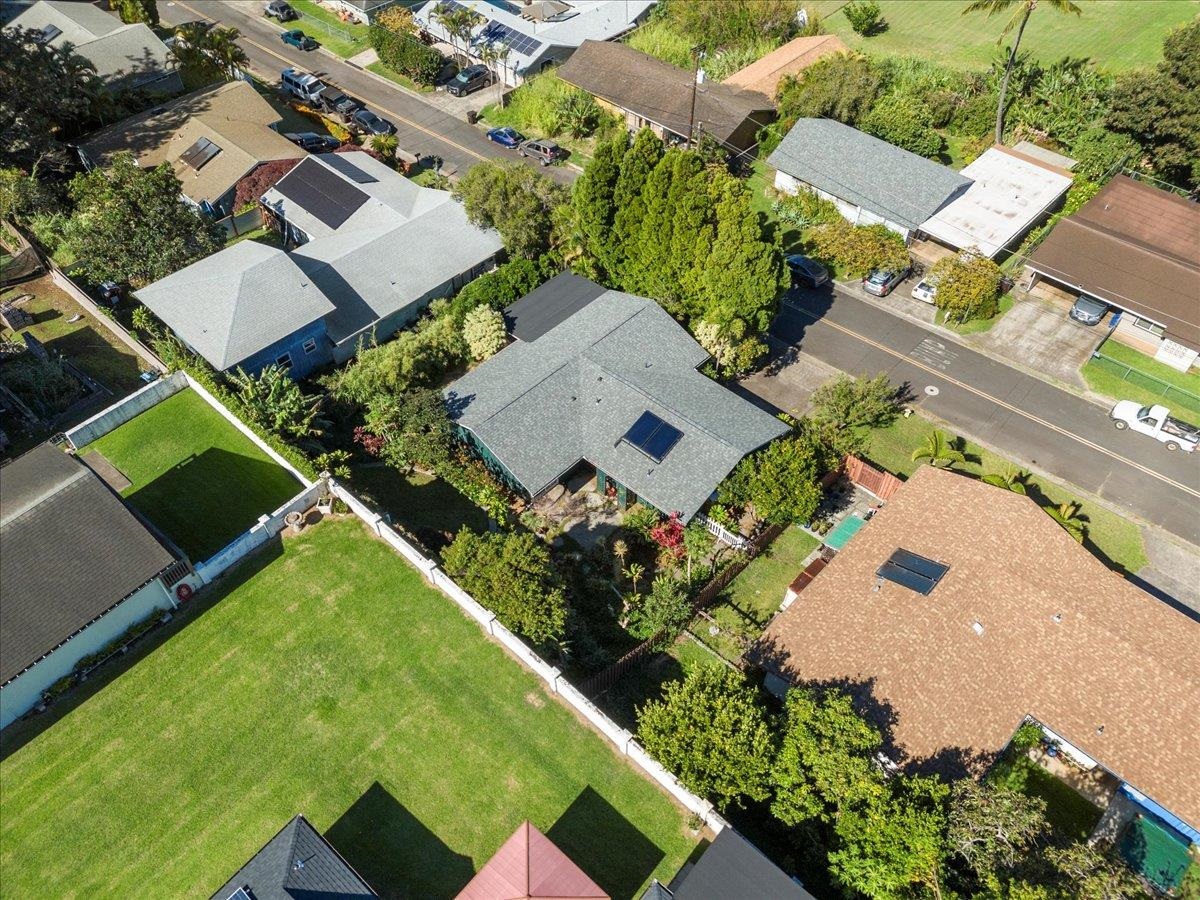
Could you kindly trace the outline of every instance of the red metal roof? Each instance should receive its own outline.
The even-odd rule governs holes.
[[[457,900],[573,900],[609,900],[608,895],[598,886],[561,850],[531,823],[527,819],[458,895]]]

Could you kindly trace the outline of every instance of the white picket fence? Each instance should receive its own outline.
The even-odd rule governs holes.
[[[377,535],[423,573],[428,580],[480,625],[483,630],[509,650],[520,662],[542,679],[559,698],[587,720],[633,763],[717,834],[728,825],[711,804],[684,787],[676,777],[650,756],[630,732],[620,727],[564,678],[560,670],[545,661],[500,622],[494,613],[474,599],[432,560],[428,559],[392,529],[383,518],[336,481],[331,481],[332,492]]]
[[[697,515],[696,520],[705,527],[708,532],[727,545],[739,550],[746,550],[750,545],[750,541],[741,535],[730,531],[719,523],[703,515]]]

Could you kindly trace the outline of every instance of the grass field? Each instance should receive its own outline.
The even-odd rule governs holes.
[[[1065,56],[1089,57],[1104,69],[1115,71],[1156,63],[1161,57],[1161,40],[1170,28],[1185,23],[1200,12],[1199,0],[1099,0],[1081,4],[1082,16],[1062,15],[1044,7],[1035,11],[1027,27],[1020,46],[1042,62],[1053,62]],[[965,3],[958,0],[878,0],[888,27],[883,32],[864,38],[854,33],[842,11],[847,0],[820,0],[815,5],[827,29],[855,49],[880,54],[935,56],[939,62],[964,68],[985,69],[999,50],[996,41],[1006,20],[1005,13],[989,19],[981,14],[961,16]]]
[[[0,851],[7,898],[143,896],[203,897],[218,887],[291,817],[301,811],[383,897],[453,897],[526,817],[542,830],[613,897],[634,897],[652,875],[667,882],[695,847],[680,809],[546,692],[544,687],[354,519],[320,524],[285,543],[280,556],[239,569],[223,586],[224,596],[146,658],[0,764],[5,789]]]
[[[319,42],[321,46],[340,57],[346,58],[356,55],[370,47],[368,27],[351,21],[342,21],[336,15],[312,0],[296,0],[291,4],[301,15],[301,19],[286,23],[286,30],[298,28]]]
[[[1135,370],[1132,376],[1122,378],[1123,373],[1099,360],[1091,359],[1079,370],[1091,390],[1116,400],[1127,399],[1150,405],[1159,404],[1167,406],[1175,417],[1200,425],[1200,373],[1195,368],[1183,373],[1115,340],[1108,340],[1101,349],[1102,354]],[[1151,388],[1152,380],[1139,381],[1135,373],[1142,373],[1194,395],[1190,397],[1177,393],[1164,396],[1162,392]]]
[[[372,501],[379,510],[390,514],[393,521],[412,531],[428,528],[453,533],[465,525],[477,531],[486,530],[488,517],[481,509],[443,480],[417,473],[405,476],[395,469],[385,466],[361,466],[354,469],[352,475],[352,488]]]
[[[992,782],[1046,800],[1046,814],[1051,826],[1062,835],[1072,840],[1083,841],[1091,834],[1102,813],[1098,807],[1066,784],[1023,755],[1014,761],[1002,760],[988,778]]]
[[[799,527],[791,527],[782,533],[765,551],[757,557],[734,579],[721,602],[708,611],[720,629],[750,639],[759,636],[783,600],[787,587],[802,570],[802,562],[820,543]],[[700,632],[699,638],[732,661],[742,654],[741,642],[724,634],[712,635],[705,630],[710,623],[698,619],[692,627]]]
[[[195,561],[203,561],[257,521],[259,516],[274,510],[302,489],[299,482],[264,453],[194,392],[186,389],[165,400],[81,450],[98,450],[133,483],[121,494],[174,541]]]
[[[434,92],[435,88],[429,85],[422,85],[403,75],[394,71],[379,61],[367,65],[366,69],[387,79],[413,92],[424,93]]]
[[[1080,501],[1087,524],[1085,547],[1106,561],[1128,572],[1136,572],[1148,563],[1138,525],[1093,502],[1076,496],[1070,491],[1044,478],[1034,477],[1035,490],[1029,493],[1040,505],[1058,504],[1070,501]],[[936,427],[919,416],[898,419],[892,426],[872,431],[866,455],[874,464],[904,477],[912,473],[919,464],[911,461],[911,454]],[[959,447],[968,457],[967,463],[953,466],[956,470],[976,475],[1005,472],[1017,467],[1008,460],[972,443]]]

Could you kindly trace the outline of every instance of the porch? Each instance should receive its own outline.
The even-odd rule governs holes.
[[[599,469],[582,460],[556,484],[533,501],[531,509],[536,515],[554,524],[562,534],[576,542],[585,550],[589,550],[601,540],[606,540],[619,528],[625,510],[637,502],[636,494]]]

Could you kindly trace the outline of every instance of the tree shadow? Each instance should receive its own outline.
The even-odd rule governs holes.
[[[620,726],[631,731],[637,731],[637,709],[647,702],[661,698],[664,684],[682,679],[686,674],[684,668],[676,658],[668,653],[664,652],[653,655],[652,659],[643,666],[625,674],[615,685],[594,701]]]
[[[549,830],[546,836],[612,897],[632,897],[664,858],[666,854],[589,785],[585,787]]]
[[[834,284],[831,280],[818,288],[793,287],[787,290],[781,298],[781,306],[769,330],[771,336],[799,350],[803,350],[808,331],[812,323],[821,319],[833,305],[834,296]]]
[[[378,782],[374,782],[329,829],[324,836],[364,879],[383,897],[453,897],[470,881],[476,871],[471,857],[456,853],[399,802]]]

